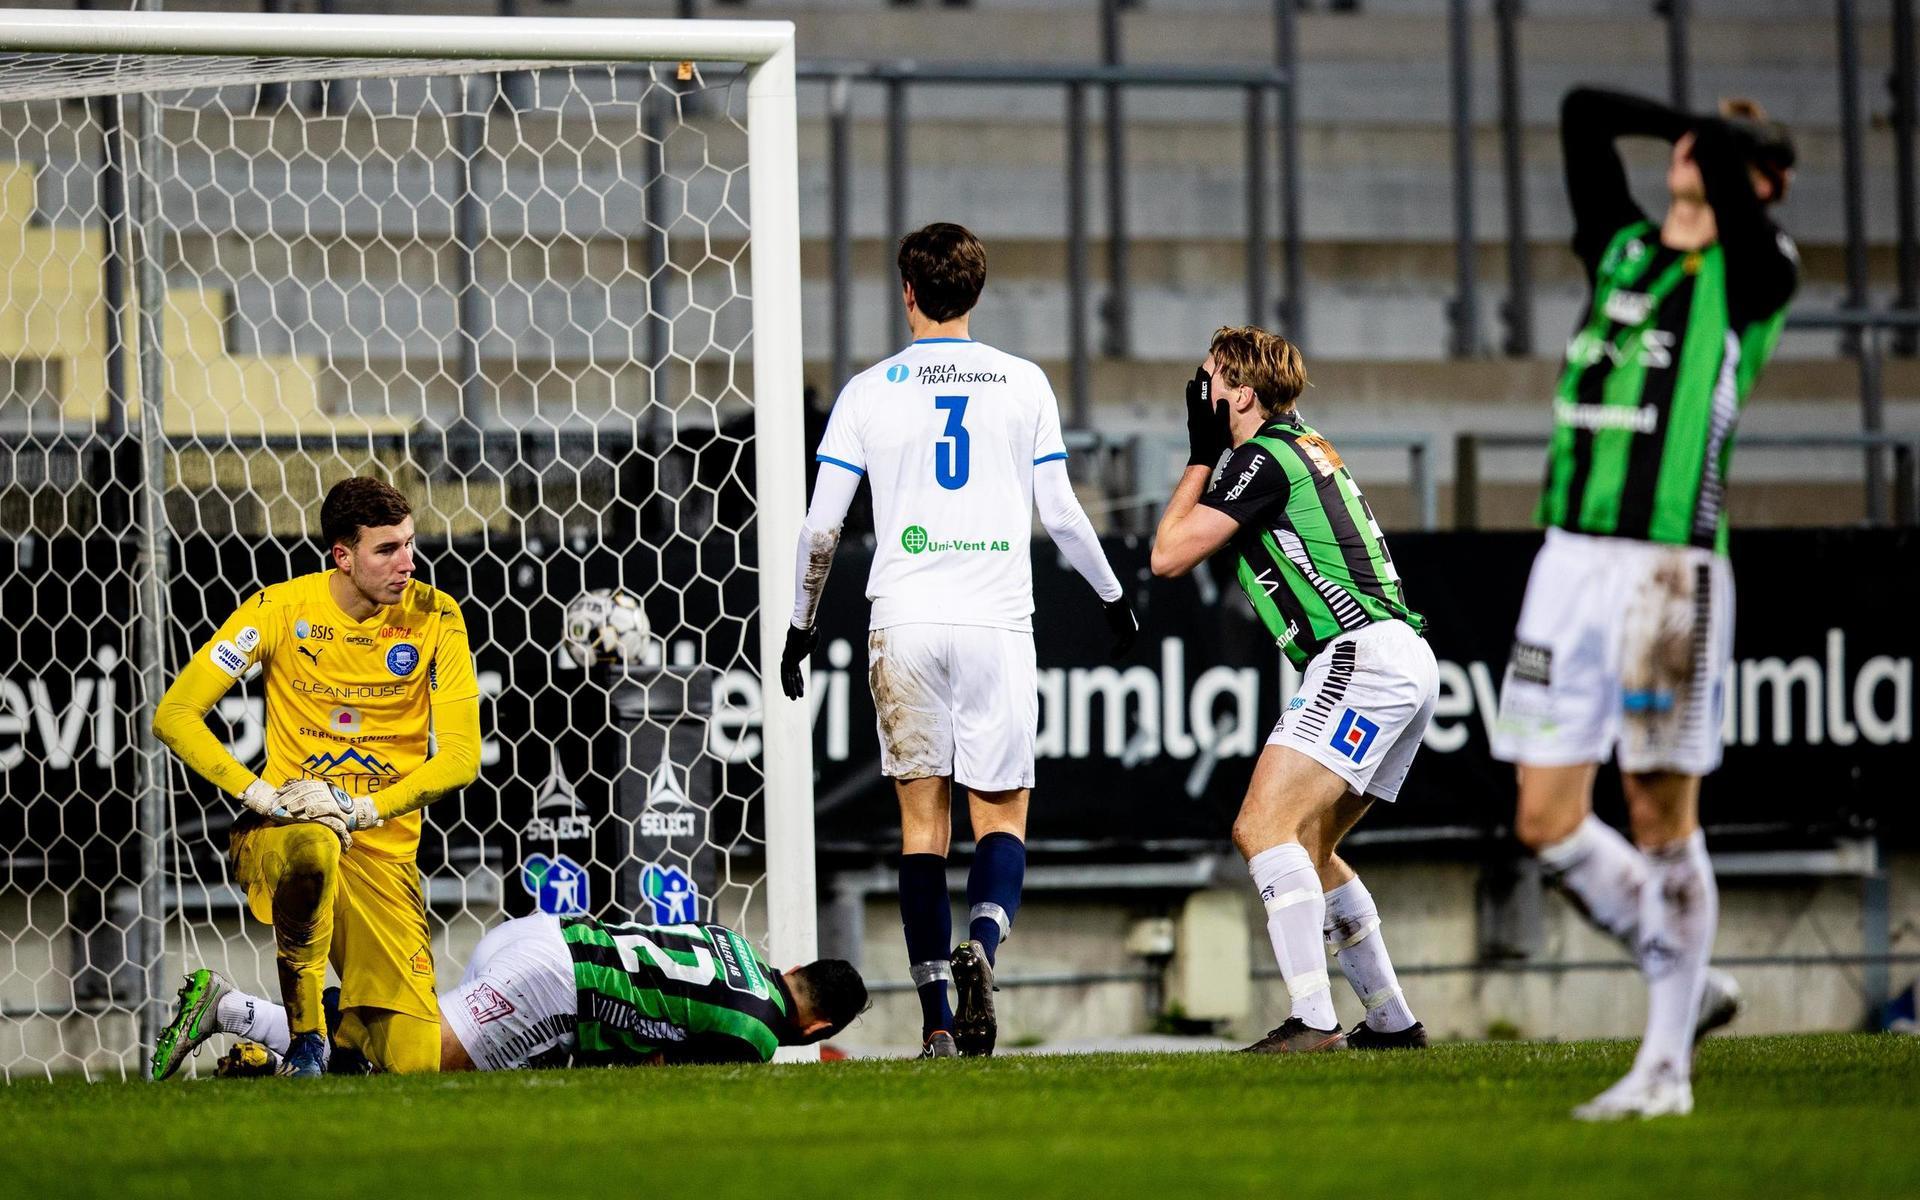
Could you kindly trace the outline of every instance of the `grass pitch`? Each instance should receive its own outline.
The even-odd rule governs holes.
[[[1318,1197],[1674,1197],[1920,1197],[1920,1039],[1887,1036],[1712,1038],[1700,1049],[1695,1116],[1634,1124],[1583,1126],[1565,1114],[1626,1070],[1631,1043],[1458,1044],[1413,1054],[1353,1054],[1284,1060],[1224,1054],[1044,1056],[933,1063],[868,1061],[792,1067],[550,1072],[439,1077],[88,1084],[67,1079],[0,1086],[0,1190],[10,1196],[352,1197],[629,1196],[638,1198],[933,1197]]]

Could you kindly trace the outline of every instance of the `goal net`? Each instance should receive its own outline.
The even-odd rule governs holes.
[[[462,602],[481,680],[484,742],[480,782],[427,808],[419,862],[441,988],[485,929],[510,915],[588,911],[659,921],[716,920],[745,930],[783,966],[814,954],[810,747],[805,706],[761,702],[776,669],[803,493],[791,26],[775,23],[0,12],[0,729],[0,1074],[137,1073],[184,969],[206,964],[253,991],[275,996],[271,932],[248,918],[225,854],[236,805],[173,762],[148,731],[154,701],[188,656],[254,590],[325,567],[317,511],[328,487],[355,473],[388,479],[414,504],[423,578]],[[609,654],[583,667],[566,647],[568,605],[594,588],[630,595]],[[259,679],[242,679],[208,719],[241,761],[261,767],[266,714]],[[385,772],[376,741],[343,736],[310,774]]]

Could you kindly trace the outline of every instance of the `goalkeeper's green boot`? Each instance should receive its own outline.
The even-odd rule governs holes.
[[[217,972],[203,968],[188,974],[179,993],[175,1016],[158,1037],[151,1060],[151,1077],[155,1082],[168,1078],[213,1034],[218,1032],[217,1011],[219,1001],[234,988]]]

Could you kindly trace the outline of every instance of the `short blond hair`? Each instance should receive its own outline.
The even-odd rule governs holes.
[[[1229,388],[1250,386],[1268,416],[1278,416],[1290,408],[1309,383],[1299,349],[1284,338],[1254,326],[1217,328],[1210,345],[1210,352],[1223,379]]]

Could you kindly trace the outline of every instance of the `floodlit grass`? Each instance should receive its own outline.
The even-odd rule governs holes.
[[[1607,1086],[1630,1062],[1630,1043],[1444,1045],[1424,1053],[1335,1055],[1291,1060],[1220,1054],[1001,1057],[993,1060],[521,1073],[440,1077],[86,1084],[71,1079],[0,1086],[0,1190],[9,1196],[358,1197],[629,1196],[639,1199],[813,1196],[1174,1198],[1225,1195],[1402,1199],[1433,1197],[1844,1197],[1920,1197],[1920,1038],[1831,1036],[1710,1039],[1700,1052],[1694,1117],[1597,1128],[1568,1120],[1567,1109]]]

